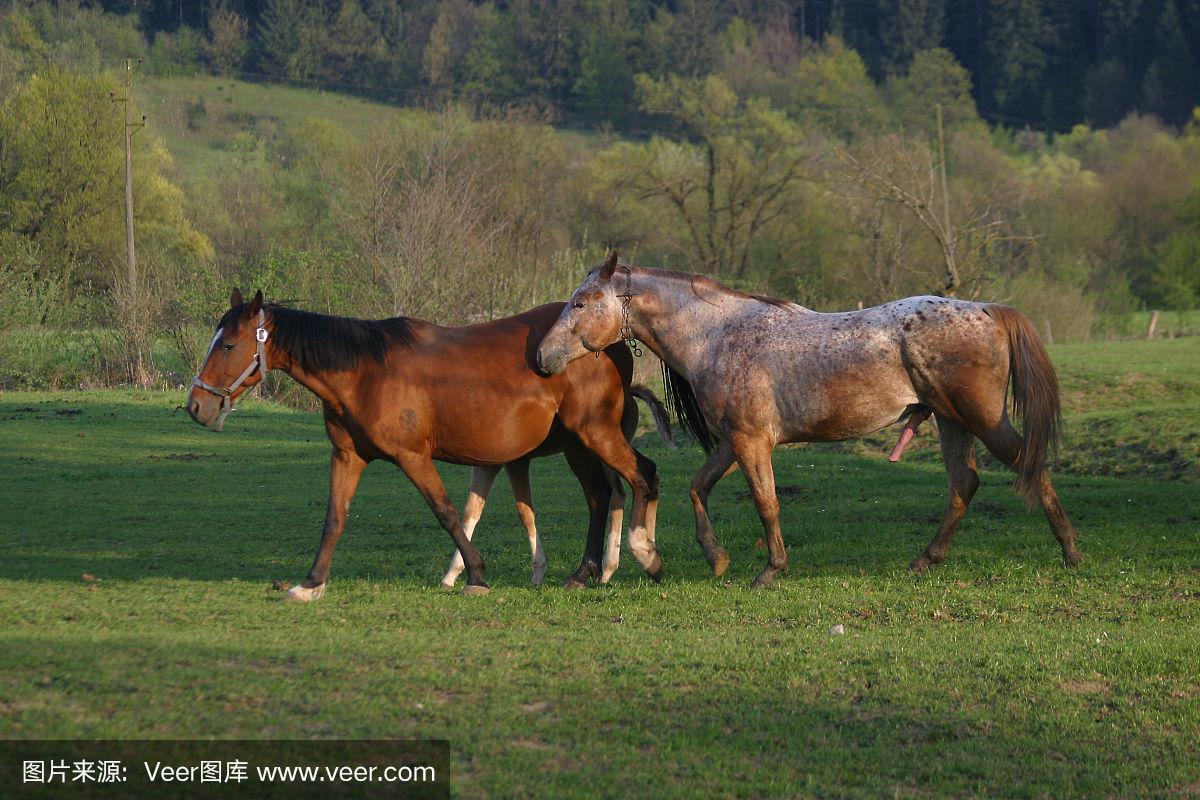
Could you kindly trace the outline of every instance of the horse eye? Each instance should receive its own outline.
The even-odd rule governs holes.
[[[584,303],[580,301],[576,301],[573,303],[573,307],[577,309],[581,309],[584,308]]]
[[[223,345],[223,350],[226,351],[231,351],[234,347],[236,345],[227,343]]]

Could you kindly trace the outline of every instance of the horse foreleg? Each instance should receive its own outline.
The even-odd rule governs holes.
[[[764,529],[769,559],[768,567],[751,583],[754,588],[768,588],[773,586],[777,575],[787,569],[788,560],[779,522],[779,504],[776,492],[771,457],[773,444],[763,436],[740,434],[734,432],[731,436],[733,450],[743,469]]]
[[[1076,545],[1078,533],[1062,506],[1047,471],[1043,470],[1038,483],[1037,496],[1053,533],[1061,547],[1065,566],[1072,567],[1078,565],[1084,557]],[[1021,448],[1021,437],[1013,428],[1006,416],[990,431],[976,433],[993,454],[1010,468],[1016,470]]]
[[[939,415],[937,420],[940,443],[948,481],[948,503],[944,517],[934,538],[924,552],[910,563],[910,568],[915,572],[922,572],[930,566],[944,561],[948,547],[954,536],[980,483],[976,468],[974,449],[974,436],[971,432],[954,422]]]
[[[468,540],[473,539],[473,532],[481,517],[487,498],[500,471],[499,466],[477,466],[472,468],[470,489],[463,513],[463,531]],[[456,549],[448,569],[440,583],[444,589],[453,589],[465,566],[461,553]]]
[[[620,550],[626,494],[620,478],[606,466],[605,471],[610,483],[611,493],[608,511],[608,525],[604,555],[600,580],[601,584],[607,584],[619,566]]]
[[[708,512],[707,503],[710,492],[717,482],[733,469],[735,460],[730,440],[726,437],[721,439],[691,483],[690,493],[694,510],[696,525],[696,538],[715,576],[720,577],[726,570],[730,562],[727,551],[718,544]]]
[[[532,490],[529,477],[530,464],[527,459],[507,464],[506,469],[513,490],[518,515],[527,533],[531,552],[531,581],[533,585],[540,586],[544,579],[547,563],[536,527],[536,519],[532,504]]]
[[[397,458],[397,463],[424,498],[442,526],[450,535],[463,558],[467,574],[467,584],[464,588],[464,594],[483,594],[491,590],[484,579],[484,563],[481,555],[464,532],[458,512],[450,500],[443,483],[432,461],[425,454],[405,454]]]
[[[286,595],[285,600],[306,602],[319,599],[323,596],[335,547],[344,530],[349,508],[360,478],[367,462],[352,451],[334,448],[331,458],[330,481],[330,493],[321,541],[313,565],[305,580],[298,586],[292,587]]]

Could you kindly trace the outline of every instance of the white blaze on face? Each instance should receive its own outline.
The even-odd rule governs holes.
[[[221,337],[223,332],[223,326],[222,328],[218,328],[211,342],[206,355],[206,359],[211,356],[214,349]]]

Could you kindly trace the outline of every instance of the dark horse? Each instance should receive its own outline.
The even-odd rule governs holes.
[[[319,599],[362,471],[371,460],[384,459],[397,465],[416,486],[463,557],[468,575],[465,594],[486,593],[483,559],[466,534],[432,460],[492,468],[561,449],[587,495],[590,521],[583,560],[567,585],[579,585],[600,574],[602,533],[612,491],[605,466],[630,483],[634,497],[631,524],[631,548],[652,577],[658,578],[662,566],[652,539],[659,494],[655,463],[633,450],[626,439],[638,416],[630,391],[632,359],[625,346],[615,346],[550,380],[540,375],[532,364],[537,344],[562,310],[562,303],[542,306],[515,316],[469,327],[449,328],[410,318],[370,321],[321,315],[264,303],[260,292],[247,304],[235,289],[188,399],[188,412],[199,424],[218,427],[237,396],[257,384],[270,367],[285,371],[322,400],[326,431],[333,446],[328,510],[320,546],[307,578],[290,592],[293,599]],[[636,548],[634,531],[649,547]]]
[[[689,427],[710,454],[691,486],[698,540],[716,575],[728,565],[728,555],[716,542],[706,504],[712,487],[737,462],[743,468],[765,530],[770,564],[754,583],[766,587],[787,566],[771,459],[772,449],[779,443],[844,440],[871,433],[907,417],[912,428],[931,413],[936,416],[949,486],[949,504],[935,538],[910,566],[917,572],[944,560],[949,544],[979,484],[973,445],[978,437],[999,460],[1018,472],[1016,488],[1043,508],[1069,567],[1080,562],[1075,529],[1061,506],[1046,469],[1047,451],[1057,441],[1060,407],[1056,374],[1032,324],[1010,306],[918,296],[855,312],[818,313],[786,301],[736,292],[704,276],[619,265],[614,252],[602,267],[590,272],[538,349],[538,366],[552,375],[587,353],[633,337],[643,342],[664,361],[667,386]],[[1022,434],[1012,427],[1007,401],[1011,382],[1012,409],[1022,416]]]

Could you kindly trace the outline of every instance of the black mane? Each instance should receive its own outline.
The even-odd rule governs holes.
[[[381,365],[386,362],[388,352],[394,343],[409,349],[414,342],[409,319],[401,317],[379,320],[366,320],[328,315],[288,308],[274,304],[267,304],[266,309],[271,325],[272,340],[276,347],[287,352],[307,371],[341,371],[355,368],[364,356],[372,358]],[[246,310],[246,304],[230,309],[221,321],[220,326],[231,326],[231,332],[235,331]]]

